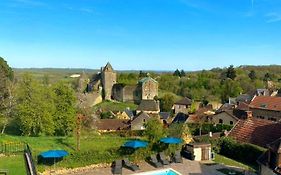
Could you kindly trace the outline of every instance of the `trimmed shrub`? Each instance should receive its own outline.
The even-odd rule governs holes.
[[[225,125],[219,124],[216,125],[208,123],[203,123],[201,126],[201,134],[208,134],[210,132],[216,133],[217,132],[222,132],[226,130],[229,131],[234,126],[229,125]],[[196,123],[189,123],[188,126],[192,135],[199,135],[200,131],[200,124]]]
[[[218,144],[219,144],[220,149],[219,153],[225,156],[244,163],[252,165],[256,163],[256,161],[260,155],[264,153],[265,149],[252,144],[244,143],[239,143],[236,141],[230,138],[225,137],[221,139]]]

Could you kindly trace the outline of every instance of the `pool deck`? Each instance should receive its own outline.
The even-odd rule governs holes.
[[[224,168],[232,168],[227,166],[219,164],[213,165],[205,165],[204,163],[200,162],[192,161],[185,159],[183,159],[183,163],[173,163],[162,168],[155,168],[146,162],[142,162],[138,164],[141,170],[134,172],[125,168],[122,169],[122,175],[132,175],[136,173],[158,170],[164,169],[171,168],[177,171],[183,175],[224,175],[224,174],[217,171],[217,169]],[[66,174],[73,175],[112,175],[111,169],[112,168],[109,167],[105,168],[94,168],[85,170],[78,172],[68,172],[63,174],[57,173],[53,173],[58,175],[58,174],[62,175]]]

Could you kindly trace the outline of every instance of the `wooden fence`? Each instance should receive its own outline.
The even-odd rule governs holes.
[[[26,143],[22,142],[10,142],[6,143],[0,143],[0,153],[5,154],[21,153],[23,153],[23,152],[26,147]]]

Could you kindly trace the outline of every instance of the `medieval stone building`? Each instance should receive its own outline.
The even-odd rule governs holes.
[[[106,63],[108,64],[103,68],[101,68],[101,76],[102,88],[103,96],[105,100],[109,100],[112,99],[112,88],[116,83],[117,75],[115,71],[113,69],[110,63]]]
[[[101,68],[101,72],[94,75],[91,80],[89,84],[87,86],[87,92],[98,92],[102,93],[103,99],[106,100],[116,100],[122,102],[133,102],[138,104],[143,100],[153,100],[155,96],[158,96],[158,82],[152,78],[150,77],[146,77],[140,80],[136,85],[132,85],[118,84],[117,81],[117,74],[112,67],[110,63],[106,63],[108,64],[106,66]]]

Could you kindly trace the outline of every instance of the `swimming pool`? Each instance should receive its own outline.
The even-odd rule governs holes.
[[[180,173],[170,168],[168,169],[166,169],[154,171],[147,172],[134,174],[135,175],[181,175]]]

